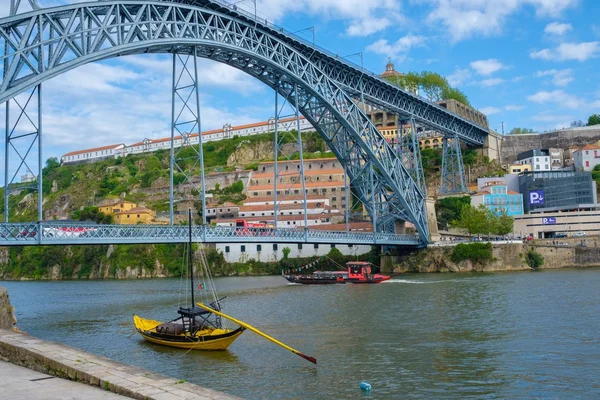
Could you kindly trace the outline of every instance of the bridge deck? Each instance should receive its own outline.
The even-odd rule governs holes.
[[[0,228],[0,246],[23,245],[77,245],[167,243],[183,243],[188,241],[188,226],[136,225],[113,225],[38,223],[1,223]],[[193,241],[205,243],[249,243],[254,242],[279,243],[363,244],[418,247],[422,244],[418,235],[363,232],[356,232],[275,228],[266,229],[260,228],[246,228],[207,226],[195,226],[192,231]]]

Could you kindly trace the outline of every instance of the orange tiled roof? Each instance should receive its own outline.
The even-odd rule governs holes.
[[[273,196],[258,196],[245,199],[243,202],[244,206],[247,203],[265,202],[266,203],[272,204],[274,200]],[[290,194],[289,195],[281,194],[278,197],[278,202],[282,201],[286,201],[299,200],[298,196]],[[328,196],[314,195],[306,195],[306,200],[324,200],[324,201],[328,200]]]
[[[586,150],[596,150],[600,149],[600,146],[597,146],[592,144],[588,144],[582,147],[575,151]]]
[[[343,187],[345,186],[343,181],[337,181],[332,182],[306,182],[305,185],[306,188],[335,187]],[[257,185],[249,187],[247,191],[267,190],[274,189],[274,185]],[[283,190],[295,189],[302,188],[302,183],[295,183],[297,184],[278,185],[278,189]]]
[[[329,158],[321,158],[309,159],[305,159],[304,162],[321,161],[339,161],[337,158],[333,157]],[[278,161],[278,165],[279,164],[297,163],[301,161],[297,159],[296,160],[282,161]],[[274,161],[267,161],[259,163],[259,167],[261,165],[265,165],[274,164]]]
[[[272,203],[268,205],[256,205],[242,206],[239,211],[240,213],[244,212],[261,211],[274,211],[274,207]],[[300,202],[296,204],[281,204],[277,206],[278,211],[281,210],[299,210],[304,208],[303,202]],[[332,208],[323,204],[317,207],[317,203],[307,203],[307,209],[322,209],[329,210]]]
[[[342,168],[338,169],[308,169],[304,169],[305,175],[337,174],[344,173],[344,171]],[[279,177],[287,176],[285,177],[301,175],[299,170],[294,170],[290,171],[279,172]],[[265,178],[274,177],[274,173],[268,173],[256,173],[252,175],[252,178]]]
[[[122,144],[115,144],[113,145],[105,146],[94,148],[76,151],[70,152],[63,155],[64,156],[62,157],[75,155],[88,153],[97,151],[101,151],[115,149],[120,146],[125,146]]]

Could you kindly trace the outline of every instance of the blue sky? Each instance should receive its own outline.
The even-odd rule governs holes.
[[[600,21],[596,21],[600,11],[600,1],[590,0],[258,0],[258,14],[292,31],[313,27],[317,44],[341,56],[361,52],[365,67],[376,73],[382,72],[389,57],[400,72],[431,70],[445,76],[468,96],[473,106],[488,115],[491,128],[500,131],[502,121],[506,133],[515,127],[532,128],[541,131],[568,126],[572,120],[585,120],[591,113],[600,113]],[[84,148],[122,142],[129,144],[146,138],[169,136],[170,100],[170,61],[166,56],[149,55],[115,59],[84,66],[47,82],[45,86],[45,158]],[[219,128],[225,123],[240,124],[266,119],[273,115],[273,95],[270,89],[241,72],[217,63],[202,60],[201,80],[203,129]],[[76,1],[40,0],[41,5],[50,6]],[[8,15],[8,0],[0,0],[0,15]],[[253,2],[246,0],[237,4],[253,11]],[[310,41],[313,35],[309,29],[298,34]],[[350,60],[360,65],[360,56],[349,56]]]

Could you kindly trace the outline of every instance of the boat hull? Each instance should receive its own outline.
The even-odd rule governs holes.
[[[194,336],[179,334],[172,334],[158,333],[155,328],[163,323],[158,321],[145,319],[134,314],[134,324],[137,332],[145,339],[151,342],[162,345],[177,348],[210,351],[226,350],[243,332],[246,329],[242,327],[234,330],[228,329],[205,329],[200,331]]]
[[[368,279],[365,278],[361,279],[350,278],[347,281],[354,284],[377,284],[388,280],[392,278],[390,276],[376,275],[375,277]]]
[[[286,275],[285,278],[287,280],[291,283],[308,284],[318,285],[337,284],[341,284],[345,283],[344,278],[338,277],[322,277],[304,276]]]

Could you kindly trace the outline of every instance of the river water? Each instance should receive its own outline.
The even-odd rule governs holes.
[[[467,398],[600,398],[600,269],[566,269],[540,272],[408,275],[377,285],[342,285],[310,286],[290,285],[281,277],[239,278],[220,278],[215,281],[220,294],[228,296],[226,312],[253,325],[293,347],[318,359],[318,368],[247,330],[226,352],[190,352],[156,346],[133,334],[132,314],[165,320],[174,315],[178,300],[179,279],[115,281],[1,282],[9,291],[21,329],[37,337],[64,343],[126,363],[249,399],[334,399]],[[359,390],[361,380],[372,384],[371,393]]]

